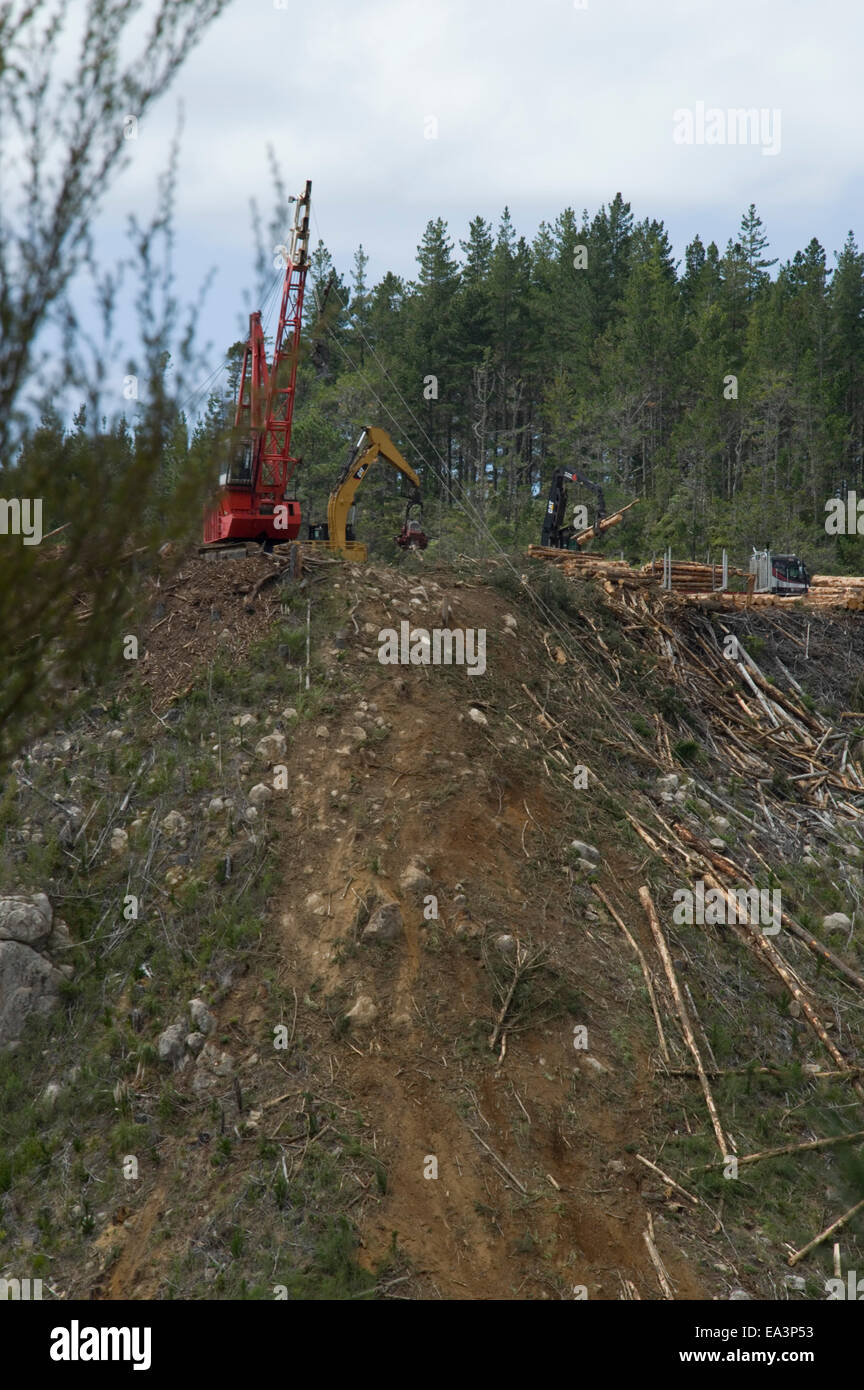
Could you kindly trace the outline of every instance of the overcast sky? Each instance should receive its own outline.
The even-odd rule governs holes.
[[[360,241],[369,253],[371,283],[388,269],[411,276],[417,243],[429,217],[442,215],[456,241],[476,213],[494,221],[508,203],[517,231],[529,236],[566,206],[592,211],[620,190],[637,215],[664,219],[678,256],[695,233],[724,247],[750,201],[756,203],[776,254],[785,259],[817,235],[832,259],[851,227],[861,233],[862,0],[590,0],[463,0],[235,0],[188,61],[169,93],[141,124],[131,166],[115,184],[99,222],[105,247],[114,247],[128,211],[149,209],[182,101],[185,115],[176,224],[178,264],[190,294],[209,267],[217,270],[201,326],[218,351],[238,333],[244,293],[253,283],[249,199],[269,205],[266,145],[272,142],[291,191],[313,180],[313,241],[321,235],[344,274]],[[704,109],[756,108],[767,122],[752,144],[699,142],[699,103]],[[677,143],[686,126],[681,110],[693,113],[693,144]]]

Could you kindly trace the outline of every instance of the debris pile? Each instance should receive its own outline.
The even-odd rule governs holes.
[[[710,620],[694,612],[682,613],[676,631],[663,621],[665,613],[656,595],[639,594],[623,596],[617,601],[628,616],[636,614],[646,634],[653,630],[660,662],[690,710],[699,711],[703,737],[712,754],[730,772],[756,786],[763,807],[766,794],[778,795],[778,777],[786,777],[794,789],[795,808],[784,797],[783,818],[804,813],[800,803],[830,808],[842,818],[858,821],[864,802],[864,771],[851,750],[851,737],[806,704],[806,693],[786,666],[777,659],[780,680],[769,680],[743,642],[730,632],[723,643]],[[671,754],[664,746],[658,726],[658,753],[672,766]]]
[[[270,629],[273,609],[279,603],[279,586],[268,581],[278,578],[280,570],[268,554],[247,555],[241,548],[233,558],[198,555],[187,557],[169,577],[157,576],[148,581],[149,610],[145,617],[141,659],[133,665],[154,694],[154,709],[162,713],[172,702],[190,690],[208,666],[221,659],[240,660],[253,644],[261,640]]]

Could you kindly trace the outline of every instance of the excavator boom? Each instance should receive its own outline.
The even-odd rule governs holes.
[[[318,534],[323,528],[311,527],[312,536],[306,544],[323,548],[359,562],[365,561],[367,557],[366,545],[348,537],[348,518],[359,486],[371,466],[381,457],[404,476],[419,495],[420,478],[383,429],[366,426],[363,430],[350,456],[328,501],[326,536]]]

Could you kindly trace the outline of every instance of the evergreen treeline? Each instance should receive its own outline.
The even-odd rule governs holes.
[[[443,219],[429,221],[420,244],[413,281],[389,273],[370,289],[362,246],[345,283],[320,242],[313,258],[294,442],[305,463],[296,480],[306,519],[323,519],[328,489],[362,423],[385,426],[424,478],[427,530],[453,547],[473,550],[483,543],[479,517],[505,546],[538,540],[544,501],[553,469],[575,463],[604,485],[608,508],[641,497],[643,502],[605,544],[641,558],[670,544],[677,556],[701,556],[727,546],[733,559],[745,560],[753,543],[797,550],[817,568],[861,568],[864,554],[857,540],[825,536],[825,503],[843,484],[864,494],[864,259],[851,232],[832,269],[817,239],[779,267],[752,204],[724,252],[696,236],[676,263],[663,223],[651,218],[638,222],[620,194],[591,217],[567,209],[529,241],[517,235],[506,208],[496,229],[477,216],[456,248]],[[236,387],[238,350],[234,345],[225,390],[213,396],[190,436],[182,420],[166,446],[165,467],[182,468],[185,450],[198,461],[215,454]],[[387,543],[400,514],[395,476],[369,477],[358,532]],[[570,500],[593,502],[574,491]]]

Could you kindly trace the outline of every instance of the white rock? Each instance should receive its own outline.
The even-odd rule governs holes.
[[[201,998],[193,998],[189,1003],[189,1011],[190,1017],[197,1031],[207,1036],[216,1030],[216,1019]]]
[[[58,992],[65,974],[57,969],[38,951],[18,940],[3,938],[0,942],[0,1049],[7,1047],[14,1049],[17,1045],[29,1016],[33,1013],[47,1015],[58,1003]]]
[[[374,911],[362,933],[361,940],[366,941],[393,941],[399,939],[404,933],[404,925],[400,906],[395,902],[388,902],[380,906]]]
[[[516,618],[512,614],[508,613],[503,616],[503,622],[506,629],[515,630],[518,626]]]
[[[679,784],[679,777],[674,772],[658,777],[655,784],[659,791],[673,793],[678,790]]]
[[[477,708],[472,706],[469,710],[469,717],[472,721],[481,726],[488,726],[488,721],[484,712]]]
[[[118,827],[113,830],[111,836],[109,844],[110,852],[115,855],[119,856],[128,852],[129,838],[128,833],[123,829]]]
[[[273,792],[272,788],[263,783],[259,783],[252,787],[248,794],[248,801],[254,807],[264,804],[273,797]]]
[[[298,712],[296,708],[292,707],[287,707],[281,711],[281,718],[286,721],[298,718]]]
[[[186,1031],[183,1023],[176,1023],[167,1028],[159,1037],[157,1045],[159,1060],[176,1066],[181,1062],[185,1054],[185,1039]]]
[[[184,816],[175,809],[166,815],[163,819],[160,827],[164,833],[172,837],[176,837],[182,835],[187,830],[187,822]]]
[[[579,855],[590,860],[599,861],[600,855],[596,847],[577,839],[571,842],[571,848]]]
[[[852,922],[848,916],[841,912],[836,912],[823,917],[822,925],[824,929],[829,932],[838,931],[849,932],[852,928]]]
[[[583,1055],[580,1059],[580,1064],[582,1068],[587,1067],[599,1074],[609,1074],[612,1069],[592,1056],[588,1055]]]
[[[329,731],[326,725],[319,725],[316,729],[316,738],[326,739],[329,735]]]
[[[232,723],[237,727],[242,729],[254,725],[257,721],[257,717],[249,713],[245,713],[233,717]]]
[[[27,896],[15,895],[0,897],[0,940],[13,940],[36,947],[39,943],[47,939],[51,931],[53,912],[48,898],[43,892]]]
[[[412,858],[400,877],[399,885],[402,892],[420,898],[431,892],[432,883],[421,861],[416,858]]]
[[[215,817],[223,813],[225,808],[223,800],[217,797],[212,799],[208,804],[206,813],[208,817]]]
[[[347,1017],[355,1027],[363,1027],[370,1026],[376,1019],[378,1015],[378,1009],[371,997],[362,994],[356,1001],[352,1009],[348,1012]]]
[[[255,757],[270,766],[285,756],[287,747],[286,736],[280,732],[274,732],[261,738],[255,746]]]

